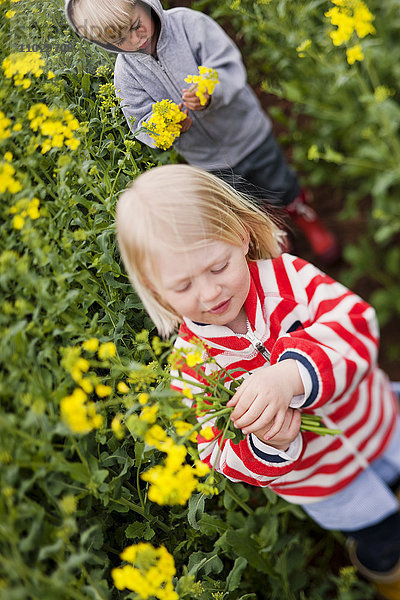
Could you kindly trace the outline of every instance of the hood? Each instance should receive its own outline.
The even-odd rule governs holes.
[[[163,27],[164,15],[164,11],[162,6],[160,0],[139,0],[144,4],[148,5],[154,11],[158,18],[160,23],[160,30],[159,37],[161,36]],[[134,54],[138,51],[124,51],[117,47],[111,43],[105,43],[88,39],[88,41],[112,53]],[[76,27],[72,17],[72,9],[75,0],[65,0],[65,14],[68,22],[71,27],[78,36],[83,37]]]

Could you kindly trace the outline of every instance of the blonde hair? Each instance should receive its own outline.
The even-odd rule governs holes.
[[[117,204],[116,219],[118,245],[128,275],[142,302],[161,335],[168,336],[182,320],[182,315],[178,315],[157,293],[157,275],[156,252],[184,252],[203,247],[213,240],[239,245],[250,235],[248,260],[252,261],[279,256],[282,232],[272,218],[229,185],[215,176],[199,168],[187,165],[166,165],[151,169],[138,177],[127,190],[122,193]]]
[[[114,43],[121,39],[128,31],[131,24],[132,12],[137,4],[137,0],[71,0],[71,19],[78,32],[84,37],[92,41],[106,43]]]

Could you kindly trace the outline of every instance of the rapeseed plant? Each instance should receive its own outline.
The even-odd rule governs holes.
[[[218,73],[215,69],[201,65],[198,67],[199,73],[198,75],[189,75],[185,78],[185,82],[194,84],[192,88],[196,90],[196,95],[200,100],[201,105],[203,106],[208,102],[208,97],[212,95],[214,91],[215,87],[219,82]]]

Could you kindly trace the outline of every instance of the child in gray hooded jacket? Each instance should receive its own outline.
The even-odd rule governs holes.
[[[188,116],[181,124],[181,135],[173,144],[189,164],[196,165],[219,176],[241,191],[245,191],[267,203],[286,207],[288,212],[306,236],[316,256],[327,264],[337,259],[339,252],[337,241],[319,220],[313,208],[306,204],[304,191],[300,189],[296,174],[288,166],[271,130],[271,121],[263,111],[256,96],[246,81],[246,71],[238,48],[215,21],[201,12],[181,7],[164,10],[158,0],[66,0],[66,16],[77,33],[110,51],[118,53],[115,68],[115,87],[123,101],[122,108],[128,123],[136,129],[151,117],[153,104],[163,99],[172,99]],[[212,96],[202,106],[192,87],[188,89],[184,81],[187,76],[196,74],[200,65],[217,69],[219,81]],[[153,140],[143,132],[137,137],[149,146],[154,146]]]

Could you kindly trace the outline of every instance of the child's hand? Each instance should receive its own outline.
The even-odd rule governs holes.
[[[299,433],[301,424],[301,415],[300,410],[288,408],[282,427],[278,434],[268,439],[268,445],[273,447],[279,450],[286,451]],[[265,442],[266,428],[264,428],[253,432],[261,441]]]
[[[235,394],[228,402],[226,406],[235,406],[231,416],[235,426],[241,429],[245,434],[264,429],[267,436],[264,440],[271,438],[280,432],[285,420],[286,413],[294,395],[305,393],[297,365],[295,360],[289,359],[261,369],[252,374],[240,385]]]
[[[183,109],[183,103],[179,103],[178,107],[185,115],[186,113],[186,119],[185,119],[180,123],[181,129],[181,135],[189,130],[191,126],[193,121],[192,120],[188,115],[188,109]]]
[[[183,102],[186,108],[190,110],[197,111],[204,110],[208,106],[210,99],[209,95],[205,90],[204,94],[207,99],[207,103],[201,106],[200,100],[198,96],[196,96],[196,89],[191,90],[193,89],[182,89],[182,96]]]

